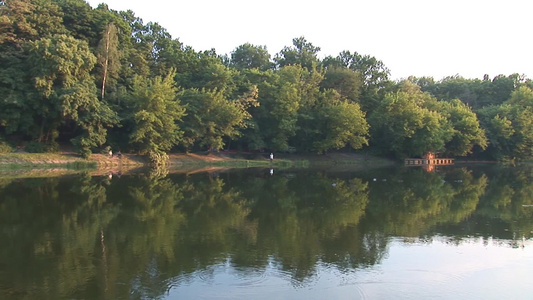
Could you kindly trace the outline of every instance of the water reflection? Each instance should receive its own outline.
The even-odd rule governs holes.
[[[259,170],[184,175],[160,173],[98,177],[84,176],[38,179],[0,179],[0,237],[3,243],[0,247],[0,299],[65,298],[108,299],[136,298],[147,299],[164,297],[173,288],[198,280],[208,283],[218,278],[217,267],[232,269],[245,285],[270,280],[269,271],[277,270],[276,276],[286,279],[296,287],[318,278],[324,267],[341,273],[362,272],[382,263],[389,254],[391,237],[398,237],[406,244],[433,243],[436,237],[458,245],[476,236],[484,241],[501,240],[501,246],[521,248],[533,235],[533,187],[530,170],[503,168],[471,169],[453,167],[429,174],[420,169],[402,168],[358,172]]]

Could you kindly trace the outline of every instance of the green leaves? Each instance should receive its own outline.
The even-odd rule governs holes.
[[[225,144],[224,138],[234,139],[241,135],[240,129],[246,128],[247,125],[246,120],[250,120],[251,116],[247,111],[248,107],[256,105],[257,90],[252,90],[245,94],[239,99],[235,101],[227,100],[222,91],[214,90],[204,90],[191,89],[185,91],[183,95],[184,102],[186,103],[189,114],[185,120],[185,125],[186,147],[190,147],[196,143],[201,147],[206,147],[211,150],[218,150],[223,148]]]
[[[159,152],[166,152],[179,143],[183,133],[178,125],[185,113],[185,109],[180,103],[177,97],[179,92],[175,86],[174,77],[175,73],[173,71],[163,78],[159,76],[152,79],[148,79],[138,76],[135,79],[129,101],[134,108],[132,118],[133,124],[133,131],[130,135],[130,143],[134,144],[140,153]]]
[[[49,98],[61,88],[68,88],[80,80],[84,80],[90,77],[89,73],[96,63],[96,58],[89,49],[87,43],[66,35],[55,35],[50,38],[43,38],[30,44],[30,55],[29,59],[33,67],[31,72],[35,79],[35,86],[44,98]]]
[[[485,132],[481,127],[476,115],[468,106],[459,100],[454,100],[450,102],[439,101],[427,93],[422,92],[419,86],[407,81],[401,84],[399,92],[387,94],[384,100],[378,109],[372,113],[370,122],[373,127],[372,132],[372,141],[383,149],[389,147],[396,156],[401,157],[406,155],[413,156],[421,156],[428,152],[444,152],[452,156],[464,156],[472,153],[475,146],[485,149],[487,145],[487,140],[485,136]]]
[[[43,38],[30,44],[30,54],[29,59],[33,66],[31,72],[35,78],[35,88],[38,93],[34,103],[35,107],[39,108],[36,112],[41,115],[35,116],[42,120],[39,140],[41,140],[45,131],[52,132],[57,130],[58,126],[65,122],[71,121],[82,130],[82,134],[72,140],[74,144],[82,155],[86,157],[90,155],[90,149],[105,144],[108,127],[118,123],[116,113],[111,110],[105,102],[100,102],[96,96],[96,89],[90,73],[96,62],[96,58],[91,52],[86,42],[78,40],[66,35],[55,35],[50,38]]]
[[[376,110],[372,114],[369,121],[372,128],[372,142],[384,151],[390,150],[396,157],[415,156],[421,156],[428,152],[436,152],[444,150],[444,145],[450,138],[450,128],[446,124],[446,119],[439,113],[424,107],[426,100],[430,96],[417,89],[406,89],[408,90],[387,94],[384,100]]]
[[[337,101],[333,102],[329,98],[331,93],[324,93],[321,100],[324,102],[318,112],[316,122],[321,125],[316,131],[319,135],[314,139],[313,146],[313,150],[320,154],[332,149],[340,149],[348,145],[354,149],[359,149],[368,144],[368,136],[369,126],[365,117],[365,113],[361,110],[359,105],[354,103],[350,103],[346,101]]]
[[[488,107],[484,108],[479,111],[483,126],[487,129],[487,133],[490,143],[487,150],[489,155],[497,159],[525,159],[533,157],[533,89],[523,86],[513,92],[510,99],[501,105]]]
[[[242,45],[237,47],[231,54],[231,66],[238,70],[249,69],[254,69],[266,70],[270,68],[270,55],[267,50],[265,46],[256,46],[246,43]]]
[[[280,52],[275,58],[275,60],[280,68],[281,67],[297,64],[305,68],[310,71],[317,68],[318,61],[317,54],[320,50],[320,47],[315,46],[309,42],[303,37],[293,38],[293,47],[284,47]]]
[[[359,103],[360,100],[361,90],[363,87],[363,82],[362,77],[360,73],[346,68],[334,67],[329,67],[326,72],[324,79],[320,84],[322,89],[334,89],[341,95],[352,102]]]
[[[106,141],[112,146],[142,152],[164,161],[164,153],[177,146],[179,150],[220,149],[226,146],[241,149],[283,151],[293,147],[303,152],[322,152],[347,147],[358,149],[366,145],[399,157],[422,154],[427,151],[443,151],[455,157],[483,152],[492,157],[512,157],[531,156],[532,101],[531,82],[519,74],[472,80],[453,75],[437,82],[431,78],[408,78],[414,83],[389,81],[389,69],[375,57],[347,51],[320,60],[319,48],[303,37],[293,38],[291,46],[285,47],[272,59],[265,46],[257,46],[247,43],[235,48],[230,57],[217,54],[216,50],[197,51],[171,36],[160,24],[151,21],[146,24],[131,11],[116,12],[103,3],[94,9],[82,0],[7,0],[0,2],[0,132],[8,140],[21,138],[51,144],[57,140],[71,140],[85,157]],[[106,137],[110,128],[111,141]]]
[[[479,146],[482,150],[486,149],[488,144],[485,132],[481,127],[476,114],[465,104],[457,99],[450,102],[440,102],[442,112],[446,115],[449,122],[453,129],[453,135],[450,141],[446,142],[446,153],[453,156],[464,156],[473,152],[474,146]]]
[[[100,41],[98,48],[98,62],[102,68],[102,74],[101,97],[102,101],[104,99],[106,84],[109,78],[113,78],[117,76],[120,68],[120,54],[118,50],[118,41],[117,28],[113,23],[109,23],[106,27],[102,34],[102,38]]]

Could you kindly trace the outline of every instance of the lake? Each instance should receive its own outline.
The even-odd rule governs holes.
[[[253,169],[182,173],[93,176],[86,174],[62,177],[38,178],[0,178],[0,299],[429,299],[533,299],[533,197],[532,168],[490,165],[440,167],[432,173],[416,167],[398,167],[352,171],[348,165],[337,169]]]

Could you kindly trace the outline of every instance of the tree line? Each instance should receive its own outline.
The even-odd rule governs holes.
[[[531,157],[533,150],[533,81],[518,74],[470,79],[454,76],[437,81],[430,77],[411,77],[398,81],[390,80],[390,70],[378,58],[345,50],[337,56],[317,57],[321,49],[302,37],[294,38],[291,44],[271,57],[266,47],[247,43],[237,47],[228,55],[217,54],[215,50],[198,51],[174,38],[156,22],[145,23],[131,11],[115,11],[102,4],[93,9],[84,0],[0,0],[0,149],[10,149],[14,145],[24,145],[28,152],[56,151],[60,144],[72,144],[84,158],[107,146],[127,152],[148,154],[154,162],[164,161],[168,152],[230,149],[310,152],[319,153],[335,150],[365,149],[376,154],[399,158],[437,152],[452,156],[473,156],[494,159],[522,159]]]

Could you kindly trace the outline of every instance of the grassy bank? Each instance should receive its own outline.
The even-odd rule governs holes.
[[[169,168],[176,168],[206,167],[210,166],[233,168],[260,167],[304,167],[308,165],[308,161],[300,158],[293,157],[292,159],[286,158],[279,158],[272,161],[264,156],[259,154],[233,153],[223,153],[193,154],[169,154]]]
[[[96,169],[99,165],[94,161],[86,160],[76,156],[72,155],[49,153],[9,153],[5,154],[0,154],[0,167],[5,170],[36,169],[34,168],[43,169],[70,169],[74,170],[89,169]]]
[[[47,154],[21,153],[9,153],[7,154],[0,154],[0,174],[1,178],[10,177],[20,178],[25,177],[39,177],[60,176],[79,173],[81,171],[87,171],[96,170],[99,165],[95,162],[82,159],[73,155],[55,154],[45,153]]]
[[[170,153],[167,165],[168,169],[179,170],[190,170],[213,167],[222,168],[274,167],[279,168],[321,166],[342,166],[351,168],[355,166],[362,167],[378,167],[391,164],[390,161],[370,156],[340,153],[323,155],[278,154],[272,162],[266,154],[236,153],[219,152],[221,153],[202,153],[198,154]],[[133,154],[125,154],[120,158],[116,156],[110,157],[104,154],[93,154],[90,159],[86,160],[73,153],[39,153],[9,153],[0,155],[0,172],[13,172],[17,173],[43,170],[48,174],[52,172],[63,173],[67,170],[72,171],[90,171],[96,174],[119,171],[125,173],[131,170],[148,166],[147,157]]]

